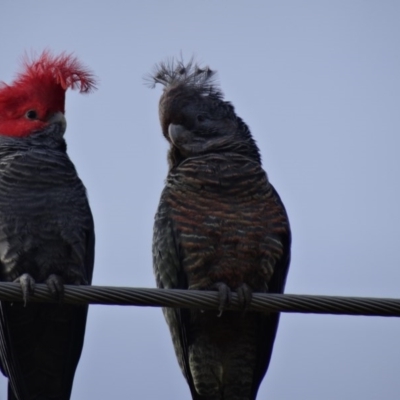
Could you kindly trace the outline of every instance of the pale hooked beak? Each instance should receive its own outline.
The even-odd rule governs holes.
[[[67,123],[64,114],[61,112],[56,112],[48,119],[48,123],[51,124],[57,123],[60,124],[61,127],[63,132],[65,132],[67,125]]]
[[[182,142],[185,138],[186,128],[181,125],[170,123],[168,129],[168,134],[173,144],[177,145]]]

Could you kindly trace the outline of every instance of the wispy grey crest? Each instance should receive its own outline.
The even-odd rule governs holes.
[[[202,67],[192,57],[186,65],[183,60],[184,59],[179,60],[172,58],[165,62],[161,62],[154,67],[154,71],[145,78],[151,88],[155,87],[157,83],[162,84],[165,88],[169,88],[173,86],[183,85],[194,89],[204,95],[210,95],[222,100],[223,95],[216,80],[216,71],[211,70],[208,66]]]

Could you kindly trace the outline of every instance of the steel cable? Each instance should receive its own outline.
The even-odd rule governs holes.
[[[218,296],[216,292],[208,291],[182,290],[172,290],[141,288],[98,286],[83,286],[65,285],[65,292],[62,302],[76,304],[93,304],[110,305],[166,307],[207,309],[218,309]],[[400,316],[400,299],[384,298],[350,297],[284,294],[268,294],[254,293],[252,301],[248,308],[249,311],[331,314],[375,316]],[[0,282],[0,300],[13,302],[18,301],[23,301],[20,285],[16,283]],[[28,300],[35,302],[54,302],[61,301],[54,298],[45,284],[36,284],[35,292]],[[226,309],[240,310],[237,294],[233,293],[231,305]]]

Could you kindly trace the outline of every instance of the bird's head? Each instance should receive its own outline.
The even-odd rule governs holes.
[[[242,154],[261,162],[259,152],[247,126],[236,114],[233,105],[229,102],[223,100],[223,95],[215,81],[216,73],[207,67],[201,68],[192,59],[187,65],[181,61],[172,61],[157,65],[155,71],[151,76],[152,85],[160,83],[164,86],[164,91],[160,99],[159,108],[160,121],[163,133],[166,138],[171,144],[170,161],[176,164],[183,159],[204,154],[226,152]]]
[[[34,132],[42,130],[52,124],[57,123],[61,125],[61,129],[65,132],[66,122],[64,117],[65,109],[65,93],[68,88],[79,89],[81,93],[87,93],[95,88],[95,79],[93,74],[83,66],[74,56],[63,53],[57,56],[52,55],[49,51],[44,51],[37,59],[31,60],[25,57],[22,70],[11,84],[0,82],[0,134],[12,137],[26,137]]]

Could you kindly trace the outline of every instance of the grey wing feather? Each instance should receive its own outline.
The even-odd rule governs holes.
[[[68,371],[65,376],[65,384],[64,382],[65,391],[68,395],[67,399],[70,397],[72,389],[75,372],[82,352],[85,334],[88,309],[88,305],[83,305],[79,306],[76,306],[76,312],[74,318],[74,327],[69,342],[71,347],[70,352],[70,359],[67,363]],[[91,220],[91,227],[88,233],[86,248],[85,267],[88,283],[90,285],[92,281],[94,263],[95,245],[95,236],[93,218],[89,209]]]
[[[254,376],[251,394],[251,400],[255,400],[257,395],[258,389],[269,366],[272,354],[275,339],[279,323],[280,313],[274,313],[266,314],[258,313],[258,338],[259,348],[257,362],[254,372]],[[288,224],[285,236],[282,241],[282,252],[283,256],[281,260],[275,267],[274,272],[268,285],[269,288],[268,293],[283,293],[290,262],[291,232]],[[273,192],[273,196],[280,205],[283,213],[287,214],[285,208],[281,200],[279,195],[271,185]]]
[[[0,368],[3,374],[9,378],[8,389],[8,400],[21,400],[27,398],[25,386],[21,383],[22,381],[18,366],[16,365],[16,361],[12,355],[12,351],[10,335],[6,321],[7,310],[5,309],[11,305],[4,302],[0,302]]]
[[[177,236],[174,231],[172,221],[168,215],[168,211],[161,201],[157,214],[155,218],[153,241],[153,266],[158,288],[177,289],[186,289],[188,288],[185,276],[183,272],[179,258],[179,245]],[[187,329],[189,325],[190,314],[188,309],[167,308],[163,308],[163,312],[171,333],[172,339],[179,365],[189,385],[193,400],[201,399],[195,389],[189,365],[188,346],[189,345]]]

